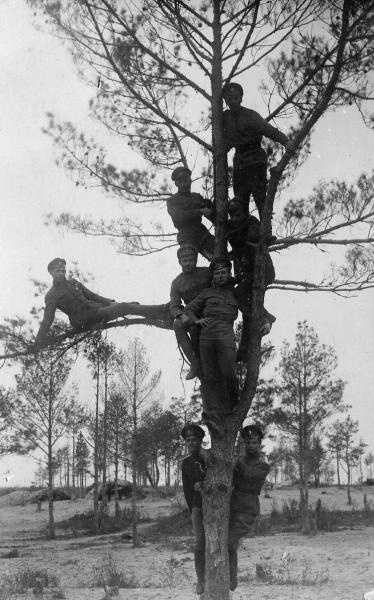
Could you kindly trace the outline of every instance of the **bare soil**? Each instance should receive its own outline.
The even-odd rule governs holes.
[[[181,539],[172,547],[159,543],[144,542],[142,547],[134,549],[131,544],[130,529],[117,534],[85,537],[61,537],[49,542],[45,537],[48,513],[46,504],[41,512],[37,512],[35,505],[14,505],[0,497],[0,556],[17,547],[20,556],[10,559],[0,558],[0,579],[6,575],[22,571],[45,569],[59,578],[61,587],[67,600],[100,600],[104,598],[104,588],[91,587],[109,565],[138,587],[125,589],[120,588],[118,598],[122,600],[191,600],[196,597],[194,590],[194,572],[191,537]],[[365,592],[374,588],[374,527],[367,527],[328,533],[321,533],[308,537],[297,534],[282,534],[253,537],[243,540],[239,554],[239,586],[232,596],[233,600],[361,600]],[[353,510],[346,503],[346,491],[334,488],[311,490],[311,504],[319,498],[330,508]],[[147,499],[138,505],[143,516],[153,517],[172,514],[181,509],[168,499]],[[92,509],[92,499],[55,502],[55,522]],[[262,513],[270,512],[273,501],[280,507],[287,498],[297,498],[297,490],[272,490],[270,499],[261,498]],[[374,501],[374,490],[365,487],[365,490],[353,490],[353,509],[363,507],[363,492],[367,491],[368,499]],[[18,598],[36,598],[30,589],[28,594]],[[146,540],[147,523],[140,526]],[[121,506],[129,504],[125,500]]]

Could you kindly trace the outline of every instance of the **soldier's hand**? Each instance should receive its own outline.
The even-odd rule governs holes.
[[[196,482],[194,485],[194,490],[197,491],[201,492],[203,488],[203,482]]]
[[[196,324],[198,324],[204,327],[208,325],[209,325],[209,318],[205,317],[206,318],[202,318],[196,321]]]
[[[189,324],[190,320],[188,316],[187,315],[182,313],[179,317],[180,320],[183,325],[185,325]]]

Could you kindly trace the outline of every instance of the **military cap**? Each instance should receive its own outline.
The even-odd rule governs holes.
[[[187,172],[190,176],[192,174],[191,170],[184,166],[180,166],[173,170],[171,177],[172,180],[175,181],[176,177],[181,173]]]
[[[61,266],[65,267],[66,265],[66,260],[62,258],[55,258],[47,264],[47,269],[50,274],[52,270],[58,267],[62,267]]]
[[[218,257],[214,257],[209,266],[210,271],[213,273],[216,266],[220,264],[221,264],[225,266],[231,271],[231,262],[227,257],[222,256]]]
[[[263,439],[264,435],[263,431],[259,425],[254,424],[252,425],[248,425],[241,429],[240,434],[243,439],[246,438],[252,437],[252,435],[256,435],[260,438],[260,442]]]
[[[181,435],[185,440],[187,435],[196,435],[202,439],[205,437],[205,431],[198,425],[194,423],[189,424],[185,425],[181,431]]]
[[[237,83],[233,82],[231,82],[229,83],[224,85],[222,92],[223,99],[224,98],[225,98],[228,92],[234,89],[238,90],[241,94],[243,97],[243,89],[241,85]]]
[[[190,244],[184,244],[179,247],[177,251],[177,255],[178,259],[184,254],[191,254],[193,253],[197,258],[198,252],[198,251],[196,247]]]

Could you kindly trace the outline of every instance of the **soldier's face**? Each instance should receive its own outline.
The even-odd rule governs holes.
[[[197,261],[196,255],[193,253],[189,254],[184,254],[179,258],[179,262],[181,266],[183,273],[191,273],[195,270]]]
[[[229,90],[227,91],[224,99],[226,103],[230,110],[234,110],[240,107],[242,99],[242,95],[240,91],[236,88],[229,88]]]
[[[66,276],[66,267],[64,266],[57,266],[51,270],[51,275],[53,279],[54,282],[60,282],[65,280]]]
[[[201,447],[201,438],[195,434],[191,433],[186,435],[185,439],[187,447],[187,449],[190,454],[194,454],[198,453]]]
[[[255,456],[259,454],[261,449],[261,441],[259,437],[259,436],[251,434],[253,435],[249,436],[248,436],[244,438],[245,447],[246,453],[249,456]]]
[[[178,192],[189,192],[191,189],[191,177],[189,173],[185,172],[180,172],[175,178],[175,184],[178,189]]]
[[[218,266],[214,268],[213,276],[213,280],[214,284],[218,286],[222,286],[228,283],[230,276],[230,272],[227,266],[223,265],[216,265]]]
[[[244,212],[239,209],[241,208],[235,208],[229,212],[230,220],[234,226],[235,227],[239,227],[243,222],[245,218],[245,216]]]

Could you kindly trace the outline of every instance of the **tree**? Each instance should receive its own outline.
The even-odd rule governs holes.
[[[54,355],[47,351],[39,355],[36,361],[25,360],[21,373],[16,375],[16,384],[17,402],[15,406],[14,423],[15,437],[19,439],[25,452],[37,448],[45,455],[48,471],[49,533],[49,537],[54,538],[55,534],[53,506],[53,479],[55,467],[54,452],[57,443],[65,433],[68,425],[68,415],[72,402],[71,398],[63,391],[70,372],[72,362],[70,358],[65,355],[57,360]]]
[[[119,468],[120,462],[126,461],[129,451],[130,435],[129,437],[130,415],[128,401],[118,386],[110,391],[107,409],[107,438],[108,450],[111,460],[114,464],[114,486],[115,514],[118,518],[120,514],[118,487]]]
[[[319,487],[323,463],[325,459],[326,455],[326,451],[323,447],[321,437],[317,435],[314,435],[312,441],[310,456],[311,461],[310,464],[311,472],[314,478],[314,485],[316,488]]]
[[[299,323],[293,348],[288,342],[284,343],[281,353],[281,359],[279,367],[280,375],[278,394],[281,404],[274,412],[274,420],[281,429],[288,434],[295,445],[295,451],[299,472],[299,483],[302,533],[309,533],[310,527],[308,505],[308,482],[311,471],[312,445],[313,436],[319,432],[328,418],[335,412],[343,409],[342,398],[344,387],[343,381],[339,379],[333,379],[333,373],[337,365],[337,358],[333,348],[320,343],[318,336],[314,329],[305,322]]]
[[[340,464],[341,460],[342,446],[339,421],[335,421],[330,428],[327,434],[328,444],[328,448],[335,461],[338,487],[342,486],[341,485],[340,472]]]
[[[284,118],[294,143],[283,155],[274,148],[256,261],[253,307],[249,328],[251,341],[246,378],[236,413],[227,423],[223,439],[212,434],[212,448],[216,459],[209,468],[204,496],[205,529],[208,540],[206,599],[224,600],[228,599],[227,526],[233,455],[237,432],[250,407],[256,390],[261,354],[261,341],[258,327],[263,307],[266,243],[275,198],[306,154],[313,128],[326,111],[352,102],[368,121],[365,102],[372,94],[368,73],[373,63],[371,30],[373,23],[373,1],[343,0],[333,3],[322,0],[271,1],[257,0],[201,0],[196,3],[148,0],[138,4],[125,1],[98,0],[94,5],[87,0],[28,0],[33,7],[39,7],[64,39],[70,41],[73,54],[86,79],[98,90],[97,99],[91,103],[91,111],[110,131],[121,136],[153,166],[149,170],[126,172],[109,163],[104,150],[69,123],[61,124],[51,117],[48,132],[62,149],[61,161],[78,184],[91,185],[97,182],[110,194],[136,202],[163,199],[168,189],[153,171],[197,161],[208,191],[213,190],[217,209],[216,238],[217,253],[224,253],[228,186],[227,161],[223,138],[221,85],[234,78],[250,77],[259,65],[267,66],[267,75],[261,87],[268,110],[268,120]],[[344,266],[335,270],[335,276],[320,282],[277,281],[276,286],[295,290],[320,289],[340,291],[366,288],[373,285],[373,251],[359,246],[370,241],[370,226],[373,216],[373,181],[363,176],[355,187],[339,183],[318,187],[310,198],[288,203],[280,220],[281,238],[274,249],[280,249],[303,243],[318,247],[329,244],[351,244]],[[122,251],[141,254],[157,249],[171,238],[158,228],[153,231],[127,219],[117,223],[93,222],[84,218],[61,215],[59,222],[88,234],[109,234],[119,238]],[[366,233],[353,238],[348,229],[359,221]]]
[[[369,467],[369,474],[370,480],[372,477],[372,465],[374,462],[374,454],[370,451],[366,456],[364,460],[364,462],[367,467]]]
[[[344,421],[334,421],[332,428],[333,435],[337,434],[340,440],[340,446],[341,450],[340,461],[347,476],[347,495],[348,505],[352,504],[351,492],[352,476],[352,468],[357,465],[366,445],[361,440],[358,444],[354,437],[358,434],[359,425],[358,421],[353,421],[349,414]]]
[[[78,485],[82,494],[84,488],[86,484],[86,475],[88,470],[89,464],[89,448],[87,443],[81,430],[78,434],[76,443],[75,448],[75,455],[76,459],[75,466],[75,472],[77,476],[78,480]]]
[[[151,375],[145,347],[137,337],[129,341],[126,351],[118,353],[118,375],[122,390],[129,407],[131,428],[131,442],[130,446],[132,478],[132,536],[134,548],[139,545],[137,526],[137,496],[138,456],[139,447],[138,440],[139,426],[142,413],[146,407],[158,385],[161,373],[157,371]]]

